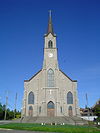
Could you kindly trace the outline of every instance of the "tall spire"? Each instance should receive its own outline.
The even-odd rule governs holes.
[[[49,18],[48,25],[47,34],[52,33],[54,35],[52,22],[51,9],[49,12]]]

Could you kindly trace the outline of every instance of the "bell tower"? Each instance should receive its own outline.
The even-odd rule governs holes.
[[[58,69],[58,63],[57,54],[56,39],[56,34],[54,34],[52,21],[51,12],[50,10],[49,12],[49,16],[48,27],[47,32],[44,36],[44,58],[43,65],[43,69],[47,69],[51,68],[54,69]]]

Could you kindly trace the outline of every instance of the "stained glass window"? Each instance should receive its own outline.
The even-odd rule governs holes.
[[[48,83],[48,87],[54,87],[54,71],[51,69],[49,69],[47,73]]]
[[[30,92],[28,96],[28,104],[34,104],[34,96],[33,92]]]
[[[68,92],[67,95],[67,104],[73,104],[73,94],[70,92]]]

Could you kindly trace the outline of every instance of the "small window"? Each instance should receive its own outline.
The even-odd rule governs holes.
[[[39,113],[41,113],[41,105],[39,108]]]
[[[60,110],[62,114],[62,107],[60,107]]]
[[[48,43],[48,48],[53,48],[53,42],[50,40]]]

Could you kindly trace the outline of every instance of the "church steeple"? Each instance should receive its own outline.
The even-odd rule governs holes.
[[[51,11],[49,11],[49,16],[48,27],[47,34],[45,34],[44,39],[45,39],[44,44],[44,58],[43,65],[43,69],[47,69],[51,68],[55,70],[56,69],[58,69],[58,63],[57,54],[56,39],[56,35],[54,34],[52,22]]]
[[[47,34],[51,33],[54,34],[53,29],[52,19],[51,14],[51,9],[49,12],[49,16],[48,27]]]
[[[52,19],[51,11],[50,9],[49,14],[48,26],[46,35],[48,35],[50,33],[54,36],[55,36],[53,28]]]

